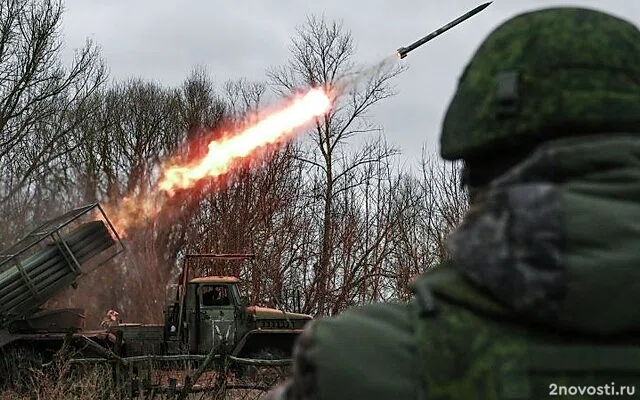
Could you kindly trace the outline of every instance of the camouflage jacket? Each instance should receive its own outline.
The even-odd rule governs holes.
[[[450,240],[451,265],[444,265],[424,275],[413,284],[414,298],[407,304],[377,304],[349,310],[336,317],[315,321],[302,335],[294,351],[295,363],[290,381],[267,395],[271,399],[492,399],[591,398],[598,395],[621,394],[631,398],[640,387],[640,266],[640,139],[635,135],[616,134],[557,140],[539,149],[528,159],[492,183],[479,204],[475,204]]]

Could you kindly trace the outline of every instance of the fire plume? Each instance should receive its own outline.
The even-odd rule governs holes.
[[[125,197],[119,200],[117,204],[106,204],[102,207],[110,218],[113,226],[117,233],[122,237],[128,236],[128,231],[133,227],[151,223],[158,215],[164,204],[164,199],[147,193],[142,195],[130,196]]]
[[[331,98],[328,92],[321,88],[313,88],[283,108],[270,114],[259,120],[254,124],[222,140],[209,142],[208,152],[204,158],[197,162],[187,165],[170,166],[164,171],[164,175],[159,184],[159,188],[171,195],[178,189],[186,189],[191,187],[198,181],[207,177],[216,177],[225,173],[233,166],[234,162],[248,157],[255,151],[264,146],[280,142],[314,119],[323,115],[329,111],[332,105]]]
[[[227,173],[238,163],[252,156],[264,146],[280,143],[296,134],[306,125],[330,111],[333,97],[332,91],[321,88],[312,88],[277,108],[268,112],[262,112],[255,122],[235,132],[229,132],[223,139],[211,141],[208,145],[208,152],[201,160],[183,164],[168,164],[161,167],[158,188],[170,197],[178,190],[193,188],[200,179],[213,178]],[[145,194],[131,195],[121,199],[115,204],[105,206],[118,233],[123,237],[128,235],[127,231],[133,227],[148,223],[156,218],[164,206],[166,198],[151,190]]]

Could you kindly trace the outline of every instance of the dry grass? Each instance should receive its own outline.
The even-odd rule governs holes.
[[[145,399],[168,400],[178,399],[178,394],[171,396],[162,392],[158,387],[168,388],[168,379],[173,377],[180,385],[184,380],[185,376],[193,372],[192,368],[170,371],[161,371],[155,368],[151,370],[152,386],[157,389],[145,390],[143,394],[132,398],[127,385],[130,381],[123,380],[124,384],[116,385],[112,368],[107,365],[74,365],[68,361],[62,361],[57,357],[57,361],[43,369],[31,369],[22,371],[22,380],[13,388],[0,393],[0,400],[122,400],[130,398]],[[188,396],[189,400],[221,399],[232,400],[250,400],[259,399],[267,393],[261,389],[238,389],[225,387],[238,383],[232,374],[228,374],[221,380],[216,372],[205,372],[196,383],[196,387],[208,387],[212,389],[202,393],[192,393]],[[256,388],[266,382],[254,382]],[[244,385],[251,383],[243,381]]]
[[[188,400],[242,400],[257,400],[263,397],[266,393],[262,391],[252,390],[230,390],[220,397],[220,395],[203,393],[199,394],[192,394],[188,396]],[[8,392],[0,393],[0,400],[30,400],[34,399],[51,400],[83,399],[88,398],[97,400],[100,398],[92,395],[88,388],[84,393],[83,397],[73,397],[73,395],[63,395],[60,397],[39,397],[30,395],[20,394],[13,392]],[[156,400],[170,400],[175,399],[175,397],[171,398],[167,396],[158,395],[152,398]],[[151,397],[147,397],[146,398],[151,399]]]
[[[35,381],[28,387],[20,391],[8,390],[0,393],[0,400],[103,400],[123,400],[130,397],[125,394],[118,393],[107,384],[104,376],[97,373],[91,373],[81,379],[73,379],[69,378],[57,379],[50,377],[45,377],[39,381]],[[214,392],[193,393],[188,396],[189,400],[252,400],[261,398],[267,393],[262,390],[240,389],[222,389]],[[170,400],[177,399],[178,395],[172,396],[150,392],[133,398],[142,399]]]

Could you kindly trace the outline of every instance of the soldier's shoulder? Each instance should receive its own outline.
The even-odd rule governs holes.
[[[400,303],[371,304],[350,309],[334,317],[314,321],[313,337],[318,389],[323,395],[319,398],[335,398],[335,393],[340,393],[340,398],[414,398],[419,390],[419,377],[418,373],[420,362],[417,356],[417,343],[415,335],[415,306],[411,303]]]

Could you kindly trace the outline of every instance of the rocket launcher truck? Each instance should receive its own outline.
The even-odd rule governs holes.
[[[85,311],[79,308],[49,309],[44,306],[48,301],[70,287],[76,287],[81,277],[99,268],[105,268],[110,260],[126,249],[101,206],[96,203],[70,211],[39,226],[14,245],[0,253],[0,376],[9,372],[1,370],[8,357],[29,357],[32,364],[42,364],[50,361],[55,353],[65,344],[71,346],[79,357],[101,357],[107,360],[133,358],[148,355],[158,356],[207,355],[218,353],[246,359],[289,359],[294,341],[312,317],[308,315],[249,305],[239,289],[240,280],[234,276],[194,276],[188,262],[197,259],[239,260],[253,258],[252,254],[187,254],[178,282],[174,286],[174,296],[164,308],[164,324],[117,323],[102,330],[84,330]]]

